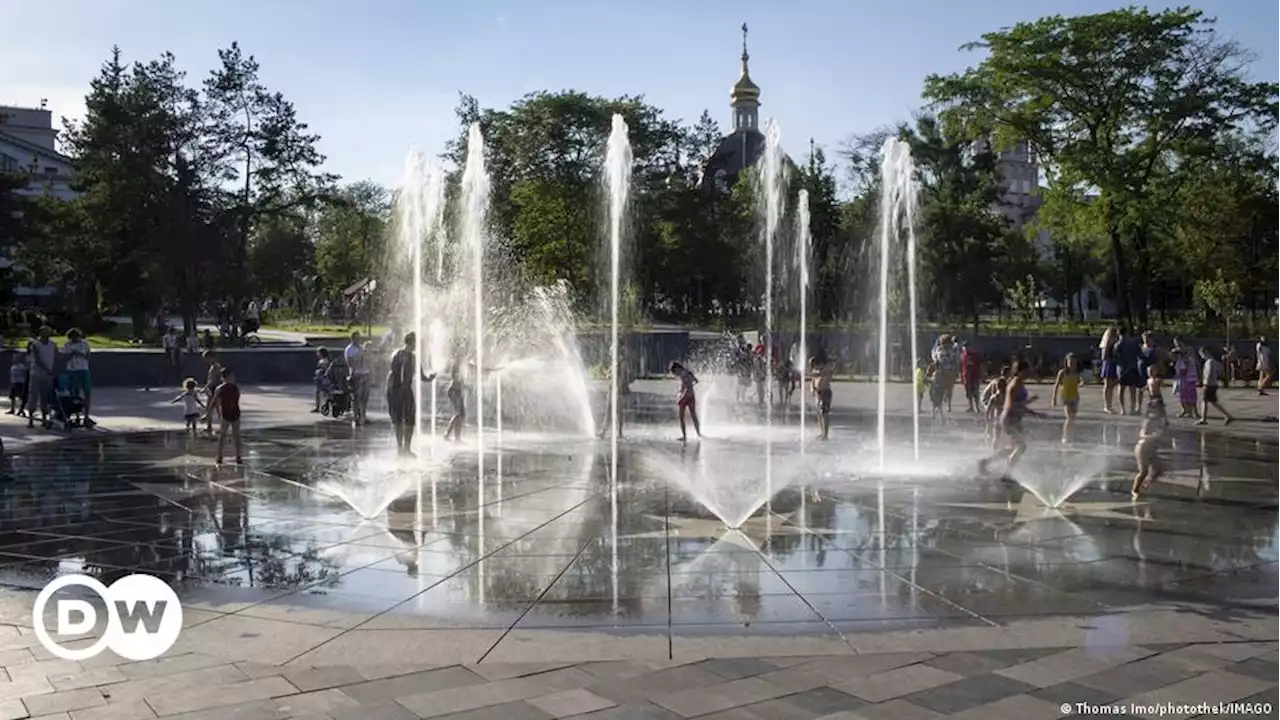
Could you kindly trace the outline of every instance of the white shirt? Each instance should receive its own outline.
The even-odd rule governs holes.
[[[11,362],[9,373],[10,383],[13,384],[25,383],[27,379],[26,376],[27,370],[26,359],[15,356]]]
[[[166,333],[162,339],[162,345],[165,350],[174,350],[177,346],[177,337],[172,333]]]
[[[1213,359],[1209,359],[1205,361],[1202,372],[1202,384],[1206,387],[1217,387],[1219,384],[1219,379],[1221,372],[1221,365],[1219,361]]]
[[[202,413],[202,409],[198,400],[197,392],[193,391],[184,393],[182,397],[184,405],[184,415],[194,415]]]
[[[1256,348],[1257,356],[1257,370],[1262,371],[1269,370],[1271,366],[1271,351],[1269,346],[1258,344]]]
[[[44,342],[37,340],[31,343],[29,350],[31,372],[39,374],[53,374],[57,347],[55,342],[51,340]]]
[[[186,337],[186,351],[193,353],[198,349],[198,338],[194,335],[190,335]]]
[[[90,349],[88,343],[82,339],[76,341],[68,342],[61,350],[62,353],[69,356],[66,365],[67,371],[85,371],[89,370],[89,357]]]
[[[360,376],[369,374],[369,370],[365,367],[363,353],[363,348],[355,343],[351,343],[345,348],[344,355],[350,374]]]

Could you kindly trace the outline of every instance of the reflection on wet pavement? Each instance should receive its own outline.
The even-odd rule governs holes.
[[[1276,444],[1271,442],[1186,433],[1165,449],[1169,475],[1140,503],[1126,497],[1133,462],[1117,429],[1081,427],[1097,445],[1062,448],[1044,443],[1027,462],[1048,475],[1102,454],[1113,456],[1094,483],[1057,510],[1046,509],[1020,488],[974,479],[963,470],[983,450],[973,437],[955,431],[930,435],[924,454],[936,459],[927,472],[866,473],[856,442],[807,445],[804,452],[782,432],[767,453],[755,435],[707,440],[684,452],[668,438],[669,428],[640,427],[620,445],[619,478],[611,479],[607,443],[532,435],[506,437],[478,480],[474,446],[423,448],[420,458],[397,458],[384,431],[362,433],[334,424],[253,432],[246,466],[215,468],[206,443],[167,433],[75,437],[33,447],[13,459],[0,486],[0,586],[38,588],[58,573],[87,572],[107,582],[138,570],[170,579],[189,601],[256,603],[262,611],[308,610],[355,614],[368,628],[423,627],[527,628],[588,627],[667,632],[820,632],[958,624],[997,625],[1019,616],[1100,613],[1170,601],[1274,606],[1277,577]],[[714,496],[736,508],[761,507],[733,531],[692,498]]]

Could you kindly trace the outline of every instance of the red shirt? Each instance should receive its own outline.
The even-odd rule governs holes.
[[[982,358],[981,353],[967,349],[962,350],[961,365],[961,377],[963,382],[977,382],[981,380],[982,376]]]

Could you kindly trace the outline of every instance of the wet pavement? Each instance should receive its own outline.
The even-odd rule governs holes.
[[[167,432],[83,436],[32,445],[10,458],[9,479],[0,482],[0,586],[38,588],[60,573],[87,572],[107,582],[139,570],[170,579],[186,601],[220,608],[255,606],[259,617],[303,613],[319,622],[365,629],[589,629],[667,637],[742,633],[834,636],[889,630],[1002,625],[1021,618],[1059,615],[1090,616],[1174,602],[1275,612],[1277,579],[1277,447],[1275,441],[1174,430],[1164,448],[1168,475],[1137,503],[1128,498],[1135,425],[1082,423],[1075,446],[1057,443],[1057,426],[1046,423],[1017,477],[1045,494],[1086,483],[1066,504],[1050,510],[1022,487],[975,477],[974,466],[987,447],[971,426],[925,427],[918,461],[913,446],[893,445],[882,460],[869,427],[836,442],[800,444],[797,427],[722,426],[703,442],[677,443],[671,426],[640,425],[620,442],[615,471],[609,442],[514,432],[485,434],[483,462],[474,436],[457,446],[419,447],[419,457],[396,457],[385,425],[359,431],[334,423],[250,431],[246,465],[213,467],[210,443]],[[897,422],[890,435],[908,438],[910,426]]]

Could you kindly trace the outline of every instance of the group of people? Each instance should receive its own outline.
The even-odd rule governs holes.
[[[66,335],[66,342],[60,349],[52,337],[52,329],[45,325],[39,329],[36,337],[27,342],[24,352],[12,354],[9,371],[9,395],[10,405],[7,414],[27,417],[29,429],[34,427],[38,410],[42,427],[51,427],[50,412],[56,400],[55,392],[60,390],[78,401],[77,409],[85,426],[91,427],[95,424],[91,418],[92,380],[90,370],[90,348],[81,330],[73,328]],[[59,356],[64,359],[65,380],[63,388],[58,389],[56,368]]]
[[[236,464],[243,464],[241,428],[242,411],[241,406],[241,394],[234,371],[221,363],[215,350],[209,349],[201,353],[207,367],[206,382],[201,386],[195,378],[187,378],[183,383],[181,392],[172,400],[173,404],[182,403],[186,430],[193,436],[197,436],[199,423],[203,418],[208,435],[213,435],[213,418],[218,417],[216,464],[222,465],[227,438],[233,440]]]

